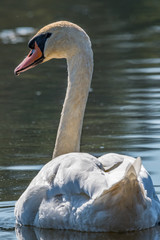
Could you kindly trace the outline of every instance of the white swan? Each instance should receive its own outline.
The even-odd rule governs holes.
[[[92,76],[93,62],[93,57],[90,40],[86,33],[78,26],[72,23],[64,21],[60,21],[46,26],[39,31],[29,42],[29,46],[32,50],[29,54],[15,70],[17,75],[41,62],[47,61],[53,58],[66,58],[68,69],[68,84],[66,96],[62,112],[53,156],[53,160],[46,164],[32,181],[26,190],[19,199],[16,204],[15,209],[16,222],[20,225],[33,225],[42,228],[69,229],[84,231],[128,231],[144,229],[154,226],[160,221],[160,202],[155,192],[151,178],[141,163],[140,157],[137,159],[127,156],[115,154],[107,154],[97,159],[89,154],[85,153],[79,153],[80,147],[80,139],[84,113],[85,108]]]

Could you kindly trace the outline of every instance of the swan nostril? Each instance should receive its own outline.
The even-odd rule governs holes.
[[[28,57],[31,57],[33,54],[35,50],[34,49],[29,52]]]

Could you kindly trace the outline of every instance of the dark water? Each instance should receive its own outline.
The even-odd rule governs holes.
[[[35,0],[21,1],[1,0],[0,14],[1,18],[0,25],[0,111],[0,239],[23,239],[27,240],[42,239],[146,239],[160,239],[160,227],[135,233],[117,234],[102,234],[80,233],[69,231],[49,231],[27,228],[14,230],[14,204],[31,180],[42,166],[51,159],[58,123],[65,93],[66,81],[66,64],[64,60],[53,60],[23,74],[19,78],[13,76],[13,69],[23,58],[28,53],[27,42],[37,29],[51,22],[64,19],[75,22],[84,28],[90,36],[93,45],[95,66],[92,87],[87,106],[84,123],[81,147],[81,151],[88,152],[97,156],[110,152],[124,153],[136,157],[141,155],[144,165],[151,174],[157,193],[160,197],[160,2],[149,0],[122,1],[116,0],[98,1],[94,0],[76,1],[71,0],[67,1],[48,0],[42,1]]]

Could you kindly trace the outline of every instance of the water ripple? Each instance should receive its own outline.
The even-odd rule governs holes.
[[[148,73],[146,74],[151,73],[160,73],[160,67],[147,67],[145,68],[130,68],[122,70],[125,71],[127,73]]]
[[[15,230],[14,229],[15,223],[14,211],[15,201],[3,201],[1,202],[0,203],[0,230],[11,231]]]
[[[34,33],[35,33],[35,29],[31,27],[19,27],[15,29],[5,29],[1,31],[0,32],[0,40],[1,40],[3,44],[14,44],[18,43],[23,42],[25,41],[27,36],[29,36]]]
[[[5,170],[12,171],[32,171],[36,170],[37,171],[41,169],[43,165],[17,165],[15,166],[0,166],[0,171],[7,171]]]

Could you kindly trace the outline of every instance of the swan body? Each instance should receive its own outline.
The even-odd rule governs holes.
[[[67,229],[72,229],[82,231],[92,231],[96,232],[105,231],[130,231],[143,229],[155,226],[160,220],[160,202],[155,192],[152,181],[150,176],[141,163],[141,158],[137,159],[127,156],[111,153],[98,158],[86,153],[80,153],[80,140],[84,113],[91,81],[93,68],[93,55],[89,38],[81,28],[74,24],[65,21],[61,21],[48,25],[40,30],[29,42],[29,46],[32,50],[29,54],[15,70],[17,75],[41,62],[44,62],[53,58],[66,58],[68,69],[68,85],[57,135],[55,147],[53,155],[53,159],[44,166],[33,180],[17,202],[15,208],[16,223],[20,225],[31,225],[42,228]]]

